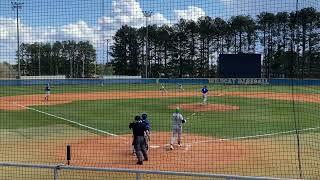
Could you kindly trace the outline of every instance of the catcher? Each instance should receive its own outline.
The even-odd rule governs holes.
[[[149,120],[146,112],[143,112],[141,116],[142,120],[142,122],[146,125],[147,131],[146,129],[145,133],[146,149],[149,150],[149,146],[150,136],[151,129],[150,120]]]

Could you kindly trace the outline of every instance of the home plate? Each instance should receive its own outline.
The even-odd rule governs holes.
[[[191,144],[187,144],[185,147],[185,150],[189,150],[191,148]]]
[[[149,145],[150,148],[159,148],[161,146],[157,145]]]

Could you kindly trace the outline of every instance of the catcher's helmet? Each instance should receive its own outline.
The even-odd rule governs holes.
[[[145,112],[143,112],[141,116],[144,121],[147,117],[147,113]]]

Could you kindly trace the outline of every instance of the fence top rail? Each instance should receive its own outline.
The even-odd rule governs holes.
[[[267,177],[249,176],[230,175],[222,174],[214,174],[204,173],[182,172],[166,171],[146,170],[127,169],[121,168],[101,168],[95,167],[73,166],[69,166],[62,164],[55,165],[35,164],[13,163],[4,162],[0,162],[0,166],[5,167],[9,167],[30,168],[50,169],[67,170],[74,170],[107,172],[121,172],[125,173],[144,174],[150,174],[165,175],[184,176],[201,177],[216,178],[235,179],[258,180],[287,180],[284,178]]]

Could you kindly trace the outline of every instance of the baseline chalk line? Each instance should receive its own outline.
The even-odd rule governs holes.
[[[288,134],[296,132],[296,130],[289,130],[291,131],[286,131],[273,133],[263,134],[249,136],[237,137],[229,138],[215,139],[200,141],[195,142],[187,143],[188,145],[204,143],[210,142],[227,141],[235,140],[252,139],[262,137],[266,137],[278,135],[283,134]],[[314,130],[320,129],[320,127],[316,127],[312,128],[309,128],[297,130],[299,132],[309,131]]]
[[[126,139],[115,134],[102,130],[89,126],[82,124],[78,122],[74,121],[52,114],[33,108],[21,105],[15,102],[11,102],[3,100],[2,101],[13,104],[20,107],[37,112],[49,116],[62,120],[66,121],[70,123],[75,124],[81,127],[82,127],[99,132],[105,134],[112,136],[121,138],[122,139]]]

